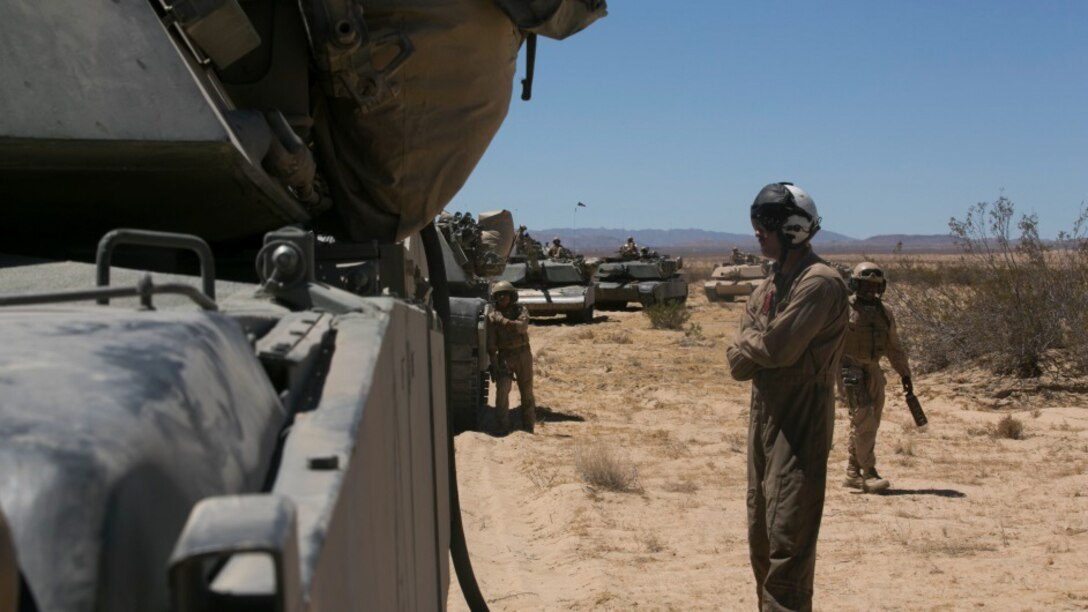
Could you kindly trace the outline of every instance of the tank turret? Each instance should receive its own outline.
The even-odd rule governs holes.
[[[685,303],[688,293],[687,283],[680,272],[684,259],[663,255],[644,247],[636,259],[624,253],[614,257],[607,258],[598,265],[594,277],[598,299],[598,307],[602,309],[624,308],[629,303],[636,302],[645,307],[668,303]]]

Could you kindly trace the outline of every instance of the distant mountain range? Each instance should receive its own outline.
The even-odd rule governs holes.
[[[759,247],[753,235],[695,229],[674,229],[668,230],[648,229],[638,230],[603,228],[550,228],[537,230],[530,228],[529,233],[535,238],[543,242],[549,242],[555,237],[559,237],[565,245],[579,252],[590,254],[605,254],[615,251],[629,236],[633,236],[638,244],[660,251],[668,251],[675,254],[696,253],[725,253],[735,246],[743,251],[755,251]],[[880,235],[859,239],[822,229],[813,240],[820,252],[857,253],[890,253],[901,243],[903,251],[916,252],[949,252],[958,250],[950,235],[918,235],[898,234]]]

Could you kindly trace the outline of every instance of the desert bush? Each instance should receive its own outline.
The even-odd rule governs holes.
[[[691,494],[697,492],[699,489],[699,485],[687,478],[681,480],[668,482],[663,487],[664,490],[668,492]]]
[[[992,437],[1019,440],[1023,439],[1024,429],[1021,421],[1009,415],[1005,415],[995,426],[992,433]]]
[[[901,438],[896,442],[894,450],[896,454],[908,456],[915,456],[915,451],[913,439],[909,437]]]
[[[935,370],[964,360],[983,359],[995,372],[1025,378],[1036,377],[1058,362],[1048,361],[1053,349],[1065,349],[1078,372],[1088,371],[1088,231],[1088,210],[1082,209],[1070,233],[1061,232],[1056,240],[1048,242],[1039,237],[1037,215],[1023,215],[1016,221],[1014,204],[1002,196],[993,203],[977,203],[963,220],[950,219],[951,232],[962,251],[958,262],[945,266],[923,265],[900,253],[888,268],[892,282],[887,297],[904,329],[903,335],[922,370]]]
[[[585,482],[595,487],[616,492],[630,492],[639,490],[638,471],[636,466],[617,454],[610,446],[602,443],[579,447],[575,452],[574,459],[577,472]]]
[[[685,303],[661,303],[643,308],[643,313],[649,318],[651,325],[654,329],[659,329],[680,330],[689,319],[691,315]]]
[[[686,348],[697,347],[714,347],[715,341],[707,338],[703,332],[701,325],[697,323],[689,323],[684,330],[684,337],[679,340],[679,345]]]
[[[602,338],[602,342],[617,344],[632,344],[633,340],[631,338],[629,333],[625,330],[621,330],[610,333]]]

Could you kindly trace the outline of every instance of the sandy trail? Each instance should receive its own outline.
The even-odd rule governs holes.
[[[693,284],[691,305],[693,333],[653,330],[639,310],[600,313],[593,324],[574,326],[542,319],[532,326],[538,401],[556,414],[532,435],[516,433],[500,438],[478,433],[461,434],[456,440],[466,535],[477,578],[492,610],[632,609],[689,610],[754,609],[755,597],[747,556],[744,501],[748,384],[730,380],[723,355],[744,304],[709,304]],[[927,432],[918,432],[892,386],[877,449],[881,471],[894,485],[887,496],[864,495],[842,488],[847,430],[844,410],[838,410],[817,569],[815,607],[835,610],[1088,609],[1088,412],[1084,394],[1059,392],[1004,398],[981,373],[964,371],[917,377],[916,387],[932,422]],[[638,490],[621,494],[592,488],[576,473],[574,456],[600,444],[621,455],[623,466],[638,470]],[[1023,440],[1000,439],[988,435],[999,419],[1010,412],[1024,424]],[[451,610],[466,609],[456,581],[448,594]]]

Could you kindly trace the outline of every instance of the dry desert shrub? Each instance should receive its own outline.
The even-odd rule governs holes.
[[[907,456],[915,456],[915,450],[913,440],[913,438],[905,437],[906,438],[901,438],[896,442],[894,450],[896,454]]]
[[[1010,415],[1005,415],[995,426],[991,435],[995,438],[1000,438],[1018,440],[1022,440],[1024,436],[1024,432],[1023,423]]]
[[[691,480],[685,478],[683,480],[667,482],[663,487],[663,489],[668,492],[678,493],[693,494],[699,490],[699,486]]]
[[[633,343],[629,332],[625,330],[611,332],[601,338],[602,342],[616,344],[620,344],[624,345]]]
[[[691,315],[685,303],[664,303],[650,306],[643,309],[643,313],[647,316],[650,321],[652,328],[657,329],[678,330],[683,329],[684,324],[689,320]]]
[[[574,334],[574,338],[578,340],[593,340],[595,337],[595,332],[591,329],[583,329]]]
[[[701,346],[714,346],[715,342],[705,336],[701,325],[697,323],[689,323],[687,328],[684,329],[684,338],[680,339],[679,345],[686,348]]]
[[[747,440],[746,436],[743,432],[735,431],[729,433],[724,436],[724,440],[731,452],[738,453],[746,450]]]
[[[603,443],[596,443],[577,448],[574,455],[575,469],[586,483],[594,487],[615,492],[634,492],[640,490],[637,467],[627,459],[621,456],[609,446]]]
[[[1014,204],[1002,196],[992,203],[980,203],[971,208],[964,220],[952,219],[948,225],[962,252],[958,261],[949,265],[927,266],[899,253],[888,270],[892,282],[887,297],[903,330],[903,336],[921,369],[932,371],[965,361],[980,360],[998,374],[1029,378],[1039,377],[1046,369],[1071,368],[1078,373],[1088,372],[1088,209],[1082,209],[1070,233],[1061,232],[1055,241],[1045,241],[1039,236],[1037,215],[1022,215],[1016,220]],[[1064,362],[1053,358],[1057,348],[1070,357]]]
[[[656,534],[648,533],[640,538],[641,543],[645,546],[646,551],[650,553],[659,553],[665,550],[665,546],[657,536]]]
[[[545,491],[553,487],[559,480],[559,468],[551,466],[547,462],[538,460],[532,462],[524,468],[524,472],[531,482],[541,491]]]

